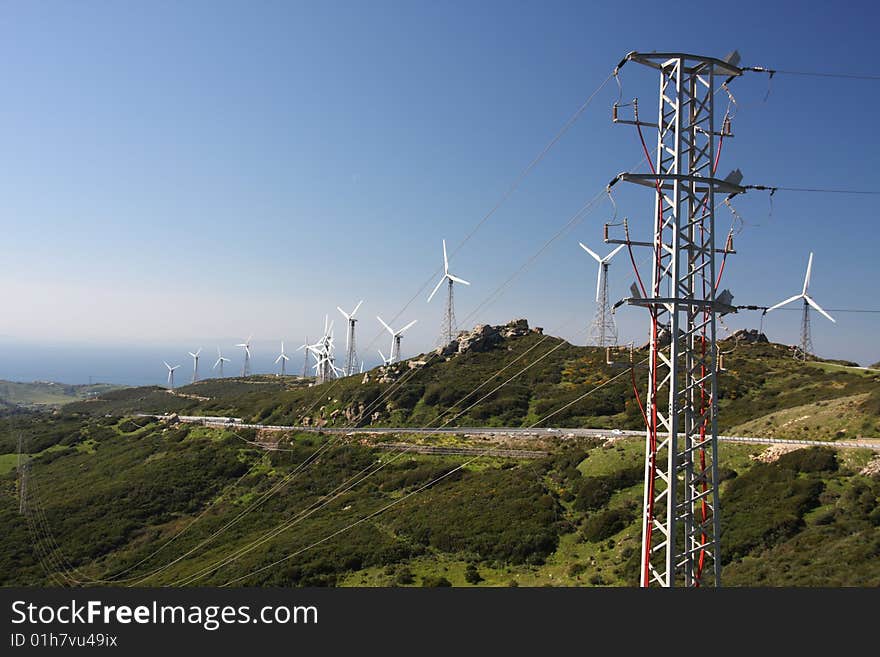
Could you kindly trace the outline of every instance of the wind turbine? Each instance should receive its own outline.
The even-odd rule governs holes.
[[[617,331],[612,312],[608,300],[608,272],[611,260],[625,245],[620,245],[603,258],[579,241],[580,247],[596,260],[598,264],[598,270],[596,292],[596,300],[597,304],[596,313],[590,328],[591,341],[597,346],[602,347],[617,344]]]
[[[235,346],[244,348],[245,352],[245,357],[242,370],[242,377],[247,377],[250,373],[250,360],[251,356],[250,347],[250,342],[252,338],[252,335],[247,338],[245,342],[237,344]]]
[[[281,369],[280,376],[285,376],[286,363],[289,359],[284,350],[284,343],[282,340],[281,345],[281,350],[279,356],[275,359],[275,364],[281,363]]]
[[[329,321],[329,316],[325,315],[324,333],[321,339],[315,345],[305,345],[305,348],[315,356],[317,363],[313,366],[316,370],[316,383],[323,383],[331,378],[338,376],[342,370],[334,365],[334,352],[335,350],[333,332],[333,321]]]
[[[163,361],[168,371],[168,381],[169,389],[174,390],[174,371],[180,367],[179,365],[174,366],[170,366],[167,362]]]
[[[308,363],[310,350],[309,348],[310,346],[307,335],[304,342],[300,347],[298,347],[297,351],[304,351],[304,360],[302,377],[305,379],[308,375]]]
[[[224,362],[230,362],[230,359],[224,358],[221,353],[219,345],[217,350],[218,354],[218,358],[214,365],[213,365],[212,369],[216,369],[219,365],[219,374],[220,378],[223,378],[223,366]]]
[[[193,358],[194,364],[193,374],[192,379],[192,383],[195,383],[198,379],[198,370],[199,356],[202,350],[201,346],[195,353],[191,352],[188,352],[191,357]]]
[[[346,318],[348,325],[348,330],[346,336],[346,362],[344,370],[346,377],[356,373],[356,369],[357,357],[355,339],[355,327],[357,320],[354,316],[364,301],[360,300],[351,313],[346,313],[341,307],[337,306],[338,311]]]
[[[470,286],[469,282],[450,273],[445,239],[442,241],[443,249],[444,271],[443,275],[427,299],[428,303],[433,298],[444,282],[447,282],[447,298],[446,305],[441,332],[441,344],[444,346],[450,343],[455,336],[455,320],[453,300],[453,287],[455,282]]]
[[[806,361],[813,349],[811,337],[810,316],[810,308],[811,306],[832,322],[836,324],[836,320],[832,317],[813,300],[808,294],[808,289],[811,277],[811,273],[813,257],[813,253],[810,251],[803,287],[800,293],[770,307],[765,310],[764,314],[782,307],[792,302],[799,300],[803,300],[800,353],[795,356],[802,360]]]
[[[414,320],[396,332],[377,315],[378,320],[388,331],[392,337],[391,351],[386,364],[392,364],[398,361],[400,357],[400,345],[403,333],[416,324],[418,320]]]
[[[381,361],[384,366],[391,364],[391,363],[390,359],[385,357],[381,350],[377,350],[380,357]]]

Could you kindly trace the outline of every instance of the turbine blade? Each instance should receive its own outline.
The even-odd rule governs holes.
[[[164,365],[165,363],[166,368],[171,369],[171,367],[167,362],[163,360]]]
[[[803,289],[803,295],[806,295],[808,288],[811,276],[811,271],[813,258],[813,254],[814,253],[810,252]]]
[[[218,359],[213,366],[212,369],[216,369],[219,364],[221,363],[221,359]]]
[[[385,322],[381,317],[377,315],[377,320],[385,327],[387,331],[393,335],[394,335],[394,332],[389,325],[385,323]]]
[[[605,257],[604,260],[606,262],[610,261],[620,250],[624,248],[625,244],[621,244]]]
[[[354,318],[358,310],[361,306],[363,304],[363,300],[360,300],[351,313],[349,317],[349,319]]]
[[[798,294],[775,305],[767,309],[765,312],[769,312],[779,308],[799,299],[803,298],[803,294]]]
[[[814,301],[810,296],[804,295],[804,297],[808,304],[819,312],[828,319],[834,323],[837,321],[832,317]]]
[[[444,272],[448,274],[448,261],[446,245],[445,239],[443,239],[442,242],[443,247],[444,267]]]
[[[341,307],[337,306],[338,311],[348,320],[350,319],[350,317]]]
[[[596,302],[599,303],[600,297],[600,292],[602,283],[603,271],[604,268],[601,263],[598,268],[597,284],[596,291]]]
[[[448,278],[454,281],[455,282],[466,285],[470,286],[470,282],[467,281],[456,276],[449,274],[447,274]]]
[[[396,333],[396,335],[401,335],[407,330],[417,323],[417,319],[411,322],[405,326]]]
[[[440,288],[446,279],[446,273],[440,280],[427,299],[427,302],[430,302],[433,297]]]
[[[275,359],[274,363],[276,364],[282,359],[282,355],[280,355]]]
[[[579,243],[579,244],[587,253],[593,257],[596,261],[601,263],[602,259],[593,251],[588,247],[587,246],[580,242]]]

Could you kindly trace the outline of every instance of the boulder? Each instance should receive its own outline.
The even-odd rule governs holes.
[[[458,354],[470,351],[480,352],[489,350],[495,346],[503,339],[500,331],[500,327],[482,324],[476,326],[472,331],[459,334],[458,339]]]
[[[768,343],[769,341],[765,334],[761,333],[756,329],[740,329],[732,334],[731,338],[737,342],[741,342],[750,344],[761,343]]]
[[[529,334],[530,332],[529,324],[527,319],[520,319],[512,320],[500,328],[499,332],[503,338],[521,337]]]

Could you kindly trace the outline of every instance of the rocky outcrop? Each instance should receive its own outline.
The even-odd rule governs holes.
[[[477,325],[473,330],[460,332],[450,343],[434,351],[437,355],[446,358],[472,351],[477,352],[489,351],[499,345],[503,340],[513,338],[525,336],[533,332],[541,333],[542,329],[530,329],[527,319],[516,319],[504,325],[495,326],[484,324]]]
[[[459,354],[471,351],[477,352],[488,351],[499,343],[503,338],[501,334],[501,327],[482,324],[476,326],[472,331],[460,333],[457,338]]]
[[[531,333],[527,319],[515,319],[498,329],[502,337],[506,339],[516,337],[522,337]]]
[[[764,343],[769,343],[769,341],[765,334],[761,333],[756,329],[740,329],[733,333],[730,339],[735,341],[749,344]]]

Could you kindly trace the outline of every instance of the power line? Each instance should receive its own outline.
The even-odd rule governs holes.
[[[377,510],[316,541],[311,544],[273,562],[230,580],[221,586],[229,586],[274,567],[295,557],[302,553],[319,545],[379,515],[388,509],[431,487],[458,471],[463,469],[478,459],[488,454],[492,448],[487,448],[456,467],[403,496],[394,500]],[[534,428],[553,415],[580,401],[608,385],[629,372],[628,368],[602,383],[595,386],[564,406],[541,418],[526,429]],[[645,362],[647,358],[637,364],[639,365]]]
[[[762,185],[745,185],[744,189],[751,189],[761,191],[769,191],[772,195],[779,191],[784,191],[808,193],[822,193],[839,194],[862,195],[880,195],[880,191],[870,190],[840,189],[819,188],[799,187],[789,187]]]
[[[454,256],[505,203],[519,187],[523,181],[537,166],[577,121],[600,92],[616,74],[613,70],[586,99],[538,154],[522,171],[492,207],[474,226],[462,240],[450,252],[449,257]],[[430,286],[441,270],[437,269],[431,274],[391,320],[393,324],[425,290]],[[376,342],[384,333],[380,331],[369,343],[365,351],[369,351],[375,346]],[[321,398],[317,397],[306,412],[310,413]],[[328,393],[336,387],[338,379],[324,392]]]
[[[771,79],[778,74],[815,77],[832,78],[869,81],[880,81],[880,76],[868,74],[853,74],[790,70],[782,69],[775,69],[759,66],[745,67],[741,70],[746,71],[762,73],[767,73]]]
[[[863,313],[880,314],[880,309],[870,309],[834,308],[830,308],[826,310],[830,312]],[[801,309],[794,307],[785,307],[779,309],[784,310],[796,310],[800,313]],[[760,309],[764,309],[764,307],[757,307]]]

